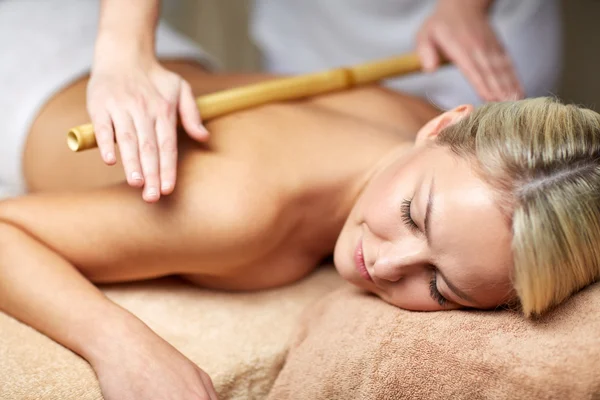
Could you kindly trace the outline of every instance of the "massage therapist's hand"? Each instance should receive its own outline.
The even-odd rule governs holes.
[[[135,334],[128,335],[128,339],[122,336],[117,339],[111,340],[108,348],[104,348],[94,356],[88,358],[97,375],[104,400],[217,400],[217,395],[210,378],[207,374],[168,343],[152,332],[142,333],[135,331]]]
[[[439,0],[434,12],[425,22],[417,35],[417,50],[426,71],[433,71],[439,66],[441,57],[444,56],[455,64],[463,73],[471,83],[482,98],[487,101],[498,101],[523,98],[523,91],[510,58],[491,26],[488,16],[488,12],[494,0]]]
[[[207,139],[208,133],[201,123],[200,115],[189,84],[178,75],[162,67],[157,61],[137,59],[129,62],[121,60],[117,62],[96,63],[92,71],[87,91],[87,107],[94,127],[99,150],[104,161],[110,165],[116,163],[115,148],[115,136],[129,186],[143,187],[143,199],[149,202],[157,201],[161,194],[165,195],[171,193],[175,186],[177,161],[177,120],[179,115],[183,126],[189,135],[197,140]]]

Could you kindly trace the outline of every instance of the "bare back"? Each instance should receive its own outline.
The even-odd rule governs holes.
[[[304,101],[270,105],[222,117],[206,124],[212,135],[208,144],[200,145],[181,135],[177,189],[173,194],[154,205],[142,203],[140,192],[121,183],[123,179],[122,166],[105,167],[96,151],[85,154],[71,154],[64,143],[64,133],[72,126],[87,121],[84,104],[85,84],[83,80],[72,86],[47,105],[34,125],[27,144],[24,168],[31,191],[47,193],[1,204],[0,218],[27,229],[72,262],[94,282],[132,280],[177,273],[205,286],[238,289],[251,289],[278,285],[295,280],[309,272],[319,259],[331,251],[345,217],[344,207],[336,203],[336,195],[372,166],[393,147],[403,142],[411,142],[418,128],[437,112],[419,100],[373,87],[328,95]],[[265,78],[210,76],[191,64],[180,63],[169,66],[190,82],[198,94]],[[104,244],[104,251],[85,248],[85,239]]]

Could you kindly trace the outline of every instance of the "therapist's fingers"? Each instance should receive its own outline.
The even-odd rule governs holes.
[[[472,54],[473,62],[478,65],[478,70],[481,71],[483,79],[486,81],[486,86],[490,89],[491,100],[496,101],[503,100],[504,94],[504,90],[502,80],[506,79],[506,71],[496,61],[500,56],[496,54],[484,54],[481,50],[477,50]]]
[[[417,53],[419,57],[424,70],[428,72],[432,72],[438,68],[440,62],[440,58],[433,39],[430,34],[428,26],[424,26],[419,32],[417,36]]]
[[[508,54],[504,51],[490,58],[493,66],[498,71],[499,81],[503,96],[502,100],[515,100],[522,99],[525,95],[523,88],[517,76],[517,71],[512,62]]]
[[[489,101],[504,100],[522,97],[523,93],[516,71],[511,62],[508,54],[494,30],[489,19],[489,12],[490,2],[454,0],[438,1],[435,10],[424,23],[417,40],[419,52],[424,60],[430,59],[429,53],[434,50],[457,66],[483,99]]]
[[[447,33],[444,29],[439,28],[435,30],[434,38],[437,45],[441,50],[461,71],[471,83],[480,96],[487,101],[492,101],[496,98],[492,89],[491,90],[489,79],[479,63],[475,61],[473,54],[480,50],[481,47],[468,38],[462,37],[462,39]]]
[[[143,199],[147,202],[154,202],[160,199],[159,153],[155,129],[155,120],[150,118],[143,113],[134,114],[133,122],[137,132],[139,157],[144,179],[144,189],[142,195]]]
[[[118,108],[111,114],[115,131],[116,138],[128,184],[133,187],[141,187],[144,183],[138,152],[138,141],[135,128],[132,119],[128,114]]]
[[[178,151],[177,141],[176,112],[173,107],[169,106],[169,103],[165,103],[158,114],[155,127],[159,153],[160,189],[161,194],[166,195],[170,194],[174,190],[176,179]]]
[[[503,47],[497,40],[491,31],[487,37],[477,39],[465,37],[447,45],[449,56],[475,86],[478,92],[486,101],[501,101],[522,98],[523,93],[509,56]]]
[[[523,91],[516,75],[516,71],[512,63],[508,54],[500,42],[493,37],[489,37],[491,42],[484,47],[475,50],[473,54],[473,59],[479,66],[480,70],[482,70],[494,97],[494,100],[502,101],[505,100],[515,100],[523,97]]]
[[[183,128],[187,132],[189,136],[199,141],[205,141],[208,137],[209,133],[203,125],[201,120],[201,116],[194,96],[191,87],[188,82],[182,80],[180,89],[179,98],[178,109]]]
[[[114,165],[116,161],[114,139],[114,134],[112,122],[110,116],[106,111],[103,110],[93,114],[91,114],[91,120],[94,130],[96,139],[101,156],[104,162],[109,165]]]

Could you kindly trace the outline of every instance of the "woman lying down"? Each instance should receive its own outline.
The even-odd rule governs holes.
[[[142,201],[139,191],[125,184],[121,168],[103,167],[97,153],[67,154],[64,132],[87,119],[84,102],[86,81],[77,82],[54,97],[39,114],[28,137],[24,158],[25,176],[32,194],[0,202],[0,308],[82,356],[94,367],[105,399],[150,399],[217,398],[207,375],[129,312],[108,300],[94,284],[133,281],[175,274],[202,287],[232,290],[259,290],[289,284],[306,276],[331,253],[341,277],[396,306],[410,310],[494,309],[504,305],[518,306],[525,317],[541,315],[600,276],[600,114],[545,98],[487,105],[475,110],[468,104],[440,114],[419,99],[371,87],[285,104],[275,104],[232,114],[208,123],[211,139],[204,146],[182,135],[176,191],[152,205]],[[168,65],[192,84],[196,94],[243,83],[245,77],[209,76],[193,64],[179,63]]]

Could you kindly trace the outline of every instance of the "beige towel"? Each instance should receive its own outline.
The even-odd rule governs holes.
[[[221,399],[261,399],[265,398],[283,363],[291,334],[296,326],[299,315],[306,306],[339,286],[342,281],[332,268],[323,268],[295,285],[270,291],[242,294],[232,294],[203,290],[174,279],[166,279],[142,283],[106,286],[102,288],[108,296],[138,316],[153,329],[211,375]],[[94,372],[83,359],[27,326],[0,312],[0,400],[100,400],[101,396]]]
[[[491,312],[473,311],[411,312],[395,308],[356,289],[347,287],[328,295],[306,312],[282,371],[276,381],[269,398],[273,400],[298,399],[521,399],[600,399],[600,283],[580,293],[563,306],[538,321],[529,321],[514,313],[506,311]]]

